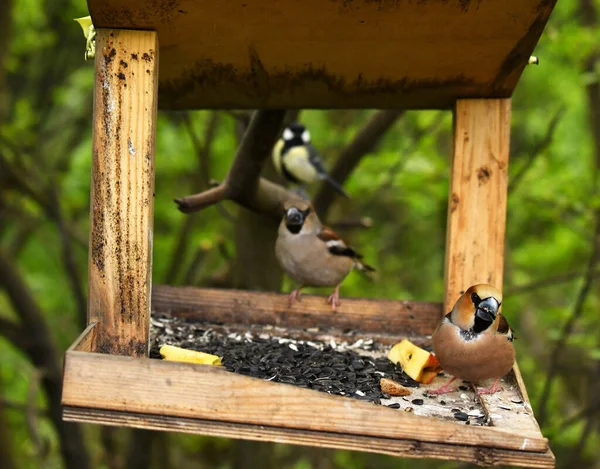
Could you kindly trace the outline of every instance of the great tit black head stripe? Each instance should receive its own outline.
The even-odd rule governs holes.
[[[305,126],[298,122],[293,122],[284,129],[281,138],[276,144],[273,150],[272,156],[275,169],[290,182],[297,184],[308,184],[316,182],[320,180],[326,180],[340,193],[346,197],[348,197],[339,184],[328,175],[316,149],[311,143],[311,137],[310,133]]]

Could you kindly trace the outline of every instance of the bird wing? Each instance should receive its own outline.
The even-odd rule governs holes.
[[[498,332],[499,333],[507,336],[508,341],[512,341],[516,338],[515,337],[511,328],[508,322],[505,317],[501,314],[499,315]]]
[[[329,251],[333,255],[349,257],[354,260],[357,268],[362,271],[375,271],[375,269],[362,261],[363,256],[346,243],[337,233],[327,226],[323,226],[321,230],[317,235],[319,239],[325,242]]]
[[[324,179],[338,192],[345,197],[349,198],[348,194],[343,190],[342,186],[329,175],[326,170],[322,162],[316,149],[312,144],[308,144],[306,147],[309,153],[309,160],[316,170],[317,174],[320,179]]]

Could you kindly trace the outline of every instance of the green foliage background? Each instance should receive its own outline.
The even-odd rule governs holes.
[[[560,467],[600,467],[598,450],[599,410],[600,333],[598,273],[600,210],[600,132],[598,79],[600,32],[597,22],[598,0],[560,0],[536,50],[541,65],[527,67],[513,99],[510,178],[503,308],[520,339],[516,343],[519,363],[534,407],[538,415],[549,368],[556,370],[543,420],[543,432],[549,437]],[[84,40],[78,25],[70,19],[88,14],[83,0],[12,0],[0,5],[0,199],[0,251],[16,263],[42,313],[44,322],[62,353],[82,329],[85,310],[81,308],[81,292],[86,293],[87,251],[91,150],[92,62],[83,62]],[[342,295],[396,299],[441,300],[443,292],[443,263],[452,119],[450,112],[405,112],[344,185],[353,200],[336,202],[327,222],[371,217],[372,228],[343,232],[381,272],[378,282],[370,283],[353,274],[342,286]],[[181,284],[186,277],[196,285],[221,285],[236,255],[235,224],[222,209],[212,207],[194,216],[185,231],[186,216],[176,210],[172,199],[198,191],[202,178],[194,138],[202,145],[209,120],[216,119],[216,134],[209,151],[210,179],[223,180],[237,146],[234,115],[199,111],[187,113],[160,112],[157,136],[154,265],[154,281]],[[85,426],[85,444],[94,468],[128,467],[128,449],[135,438],[150,438],[154,443],[150,467],[244,467],[244,457],[259,457],[262,467],[328,468],[451,467],[452,463],[409,461],[365,454],[233,441],[176,434],[151,437],[123,430],[108,431]],[[5,338],[0,322],[0,421],[17,468],[65,468],[55,428],[47,418],[45,394],[34,386],[40,373],[21,350]],[[329,166],[374,111],[306,111],[300,115]],[[23,320],[0,288],[0,317],[18,324]],[[579,309],[577,303],[589,272],[593,279]],[[190,269],[191,260],[201,252],[205,254],[199,269]],[[183,263],[173,265],[174,252],[183,245]],[[566,342],[553,362],[550,354],[561,338]],[[235,218],[239,209],[229,202],[222,207]],[[573,330],[562,333],[573,316]],[[287,292],[292,284],[287,279],[281,287]],[[68,274],[67,259],[72,259],[73,270]]]

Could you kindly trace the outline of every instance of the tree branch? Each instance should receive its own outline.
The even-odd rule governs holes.
[[[553,382],[558,370],[558,361],[561,353],[569,337],[573,330],[574,325],[583,313],[584,305],[593,283],[596,271],[597,265],[600,259],[600,210],[598,210],[595,222],[595,232],[592,244],[592,250],[582,285],[571,314],[564,325],[559,338],[553,350],[551,355],[548,374],[543,387],[538,407],[538,422],[541,426],[545,422],[547,415],[547,406]]]
[[[218,186],[201,193],[174,200],[182,213],[192,213],[225,200],[231,200],[248,209],[262,213],[272,214],[279,219],[283,201],[296,197],[280,186],[260,177],[262,169],[278,137],[285,115],[285,111],[279,110],[268,110],[255,113],[238,149],[233,164],[225,181]]]
[[[565,111],[565,107],[561,106],[556,112],[549,122],[548,127],[544,136],[540,141],[535,144],[529,153],[527,161],[523,165],[515,176],[510,179],[508,187],[508,192],[514,192],[515,188],[517,187],[533,164],[537,156],[547,149],[552,143],[556,129]]]
[[[377,143],[403,113],[405,111],[399,110],[383,110],[375,113],[358,132],[353,139],[347,146],[343,148],[330,174],[332,178],[342,185],[359,163],[362,157],[371,151]],[[329,184],[323,184],[321,187],[314,200],[315,209],[321,218],[325,219],[328,212],[335,199],[335,193]]]
[[[192,190],[205,190],[209,188],[210,180],[210,154],[219,121],[219,115],[216,111],[212,113],[205,127],[203,142],[201,142],[194,129],[188,113],[184,114],[183,121],[186,127],[198,160],[198,166],[195,176],[192,181]],[[190,236],[193,231],[195,218],[193,217],[185,217],[180,227],[174,246],[174,250],[170,258],[170,262],[165,274],[164,283],[171,284],[176,281],[182,265],[189,243]]]
[[[16,323],[1,316],[0,317],[0,336],[3,336],[16,347],[22,350],[29,345],[27,335],[23,327]]]
[[[43,314],[13,261],[0,248],[0,286],[4,289],[15,312],[21,320],[22,328],[27,331],[28,341],[26,345],[22,350],[39,370],[43,370],[42,384],[46,393],[51,420],[59,436],[63,458],[66,469],[90,469],[90,462],[80,425],[62,421],[62,415],[61,396],[62,392],[62,368],[58,357],[58,353]]]
[[[505,289],[504,294],[508,296],[512,296],[525,293],[528,293],[535,290],[543,288],[557,285],[579,279],[581,277],[585,275],[585,271],[575,271],[573,272],[568,272],[556,275],[529,283],[520,285],[507,286]],[[594,278],[600,276],[600,270],[596,270],[591,273]]]

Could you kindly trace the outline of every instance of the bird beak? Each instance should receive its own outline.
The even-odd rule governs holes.
[[[286,225],[289,226],[302,226],[304,222],[304,216],[301,211],[294,207],[288,209],[285,215]]]
[[[483,320],[487,322],[492,322],[495,320],[498,313],[499,305],[498,301],[495,298],[491,297],[480,302],[476,310],[476,316]]]

